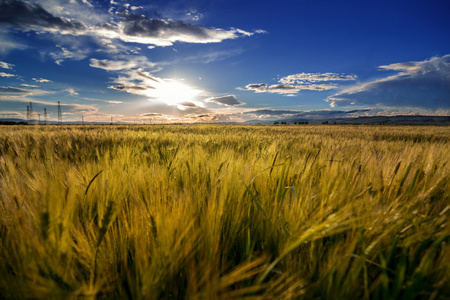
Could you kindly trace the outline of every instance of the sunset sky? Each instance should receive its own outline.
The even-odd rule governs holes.
[[[147,122],[241,122],[252,120],[274,120],[293,117],[306,118],[351,117],[362,115],[424,114],[450,115],[450,0],[402,1],[313,1],[309,0],[275,1],[226,0],[154,1],[34,0],[0,0],[0,113],[2,118],[26,118],[26,106],[32,101],[34,113],[42,115],[45,107],[52,121],[57,121],[57,101],[61,102],[64,121],[98,121]]]

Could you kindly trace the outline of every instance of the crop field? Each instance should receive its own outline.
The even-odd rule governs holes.
[[[327,126],[323,125],[269,126],[207,125],[97,126],[37,126],[0,126],[0,298],[15,299],[352,299],[450,299],[450,128],[427,126]]]

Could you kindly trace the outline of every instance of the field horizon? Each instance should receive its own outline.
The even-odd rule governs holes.
[[[292,125],[197,125],[133,125],[90,125],[0,126],[0,297],[7,299],[54,299],[59,298],[128,299],[450,299],[450,293],[450,132],[448,126],[367,126],[333,125],[310,126]]]

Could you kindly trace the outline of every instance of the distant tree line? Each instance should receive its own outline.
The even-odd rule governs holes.
[[[279,124],[283,125],[287,125],[288,123],[284,121],[280,122],[276,121],[272,124],[275,125],[279,125]],[[303,121],[305,122],[295,122],[292,124],[297,125],[308,124],[308,121]]]

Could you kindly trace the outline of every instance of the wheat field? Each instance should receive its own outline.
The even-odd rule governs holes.
[[[13,299],[348,299],[450,299],[450,132],[449,127],[415,126],[320,126],[308,125],[286,126],[190,125],[114,126],[4,126],[0,127],[0,298]]]

